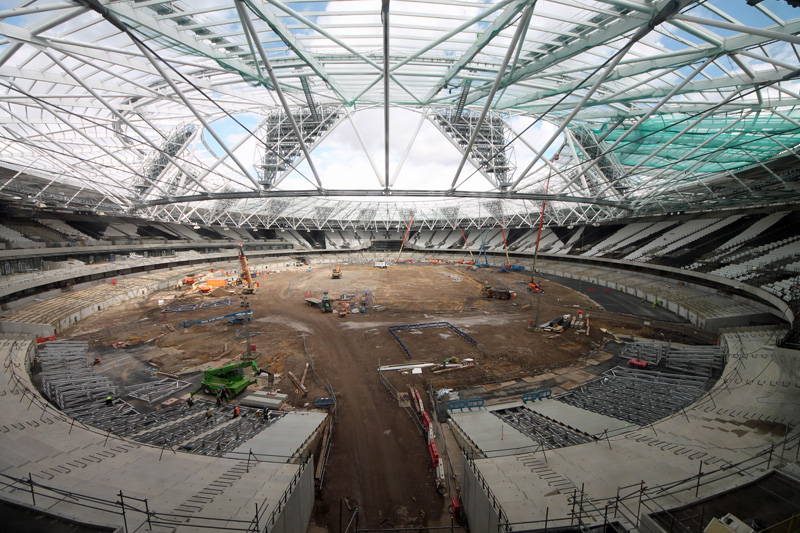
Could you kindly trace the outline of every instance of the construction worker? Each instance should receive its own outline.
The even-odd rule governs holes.
[[[240,414],[240,409],[238,405],[237,404],[234,408],[233,413],[233,417],[231,418],[235,418],[239,416]]]
[[[262,417],[265,419],[268,418],[269,409],[266,405],[265,407],[264,405],[262,413]]]
[[[113,406],[113,398],[110,394],[106,399],[106,405],[109,406]]]
[[[92,365],[93,366],[99,365],[101,363],[101,359],[96,357],[93,362]]]
[[[208,420],[212,418],[213,414],[211,408],[208,408],[206,412],[206,419]]]
[[[194,401],[191,396],[186,399],[186,401],[187,407],[190,408],[194,405]]]

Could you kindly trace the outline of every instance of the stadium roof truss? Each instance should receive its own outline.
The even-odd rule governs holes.
[[[183,0],[30,0],[0,11],[0,200],[56,208],[132,215],[166,221],[316,229],[397,227],[416,217],[417,223],[451,227],[537,223],[543,208],[547,224],[581,224],[691,209],[720,209],[793,202],[800,191],[800,12],[786,0],[464,0],[323,1],[209,0],[199,4]]]

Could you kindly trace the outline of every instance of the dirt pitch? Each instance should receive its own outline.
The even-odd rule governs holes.
[[[258,365],[280,375],[274,387],[290,395],[288,402],[292,410],[308,407],[316,397],[329,395],[323,383],[328,379],[338,398],[338,413],[332,438],[332,449],[310,530],[338,531],[340,518],[347,522],[355,508],[359,509],[359,527],[409,527],[449,525],[448,499],[437,493],[427,444],[405,411],[378,377],[377,366],[410,361],[388,332],[388,326],[446,321],[478,341],[477,348],[444,327],[401,332],[401,336],[415,362],[441,363],[446,357],[473,358],[477,366],[436,376],[428,369],[421,375],[399,372],[383,373],[392,386],[401,392],[414,385],[424,394],[430,382],[434,388],[479,384],[529,376],[550,364],[576,360],[599,348],[609,337],[604,331],[667,339],[672,331],[679,331],[684,341],[691,326],[665,323],[644,327],[642,319],[606,312],[585,295],[548,281],[542,297],[525,292],[530,273],[498,273],[492,269],[469,271],[459,265],[391,265],[389,269],[343,264],[343,279],[330,280],[331,266],[292,268],[259,276],[260,290],[247,298],[254,315],[249,329]],[[181,291],[164,291],[86,319],[67,333],[68,338],[89,339],[92,352],[111,358],[126,351],[135,355],[139,371],[128,373],[140,381],[145,367],[197,380],[198,371],[242,358],[247,352],[244,326],[217,321],[181,329],[181,323],[240,311],[241,300],[223,307],[175,313],[162,313],[165,306],[243,298],[240,294],[219,288],[210,295]],[[305,295],[320,298],[325,290],[335,301],[348,294],[367,300],[368,310],[363,314],[325,314],[305,304]],[[560,334],[527,331],[527,326],[538,315],[541,323],[566,313],[577,314],[578,309],[590,317],[590,334],[572,329]],[[305,367],[304,343],[318,374],[307,377],[308,396],[301,395],[286,375],[290,371],[301,377]],[[517,298],[505,301],[483,298],[479,292],[484,283],[517,291]],[[124,342],[128,347],[110,348],[111,342]],[[126,373],[116,374],[125,381]]]

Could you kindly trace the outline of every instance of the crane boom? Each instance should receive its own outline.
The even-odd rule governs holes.
[[[473,258],[474,260],[474,256],[469,245],[469,243],[465,234],[461,228],[459,226],[458,230],[459,229],[461,233],[463,238],[472,259]]]
[[[415,213],[412,216],[406,231],[403,238],[398,256],[396,261],[400,262],[400,258],[411,227],[414,219]]]
[[[245,285],[243,289],[243,294],[253,294],[256,290],[256,285],[253,281],[244,251],[242,243],[238,243],[238,256],[241,268],[241,277]]]
[[[506,264],[510,266],[510,261],[508,251],[508,246],[503,224],[501,223],[500,222],[501,227],[502,237],[503,237],[504,247],[506,258]]]

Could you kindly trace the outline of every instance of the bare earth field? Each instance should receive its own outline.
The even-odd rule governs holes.
[[[274,387],[289,395],[289,409],[302,409],[328,393],[322,381],[328,379],[336,393],[339,407],[332,438],[332,450],[310,529],[316,531],[338,531],[341,505],[345,524],[357,506],[360,527],[415,527],[451,524],[447,511],[449,499],[437,493],[427,445],[407,413],[379,380],[377,366],[410,362],[388,332],[388,326],[446,321],[478,341],[476,348],[447,328],[429,328],[399,333],[416,362],[441,363],[446,357],[473,358],[477,366],[436,376],[427,368],[422,375],[391,371],[384,374],[399,392],[412,385],[424,392],[432,381],[434,388],[481,384],[541,374],[546,366],[587,357],[615,334],[709,342],[686,323],[654,323],[645,328],[642,318],[606,312],[586,295],[545,280],[545,294],[540,297],[524,291],[531,273],[500,274],[492,269],[467,270],[461,266],[416,264],[376,269],[366,265],[343,265],[343,279],[330,280],[331,267],[292,268],[259,276],[260,290],[248,298],[254,316],[249,328],[257,365],[279,375]],[[164,291],[86,319],[66,334],[68,338],[89,340],[92,352],[111,362],[122,353],[132,353],[136,360],[129,370],[113,374],[125,384],[141,382],[149,370],[157,369],[199,383],[199,371],[246,357],[245,326],[216,321],[180,329],[181,323],[240,311],[241,294],[220,288],[210,295],[180,291]],[[305,304],[304,295],[320,298],[325,290],[335,300],[345,293],[367,298],[369,308],[365,314],[325,314]],[[591,318],[589,335],[574,328],[560,334],[528,331],[526,326],[539,315],[540,324],[565,313],[577,314],[578,309]],[[297,391],[285,372],[291,371],[299,377],[306,366],[303,341],[319,375],[307,378],[308,396]],[[239,300],[228,306],[174,313],[161,312],[167,306],[226,299]],[[517,290],[517,297],[507,301],[483,298],[479,292],[484,283]],[[128,346],[111,349],[111,342],[125,342]]]

